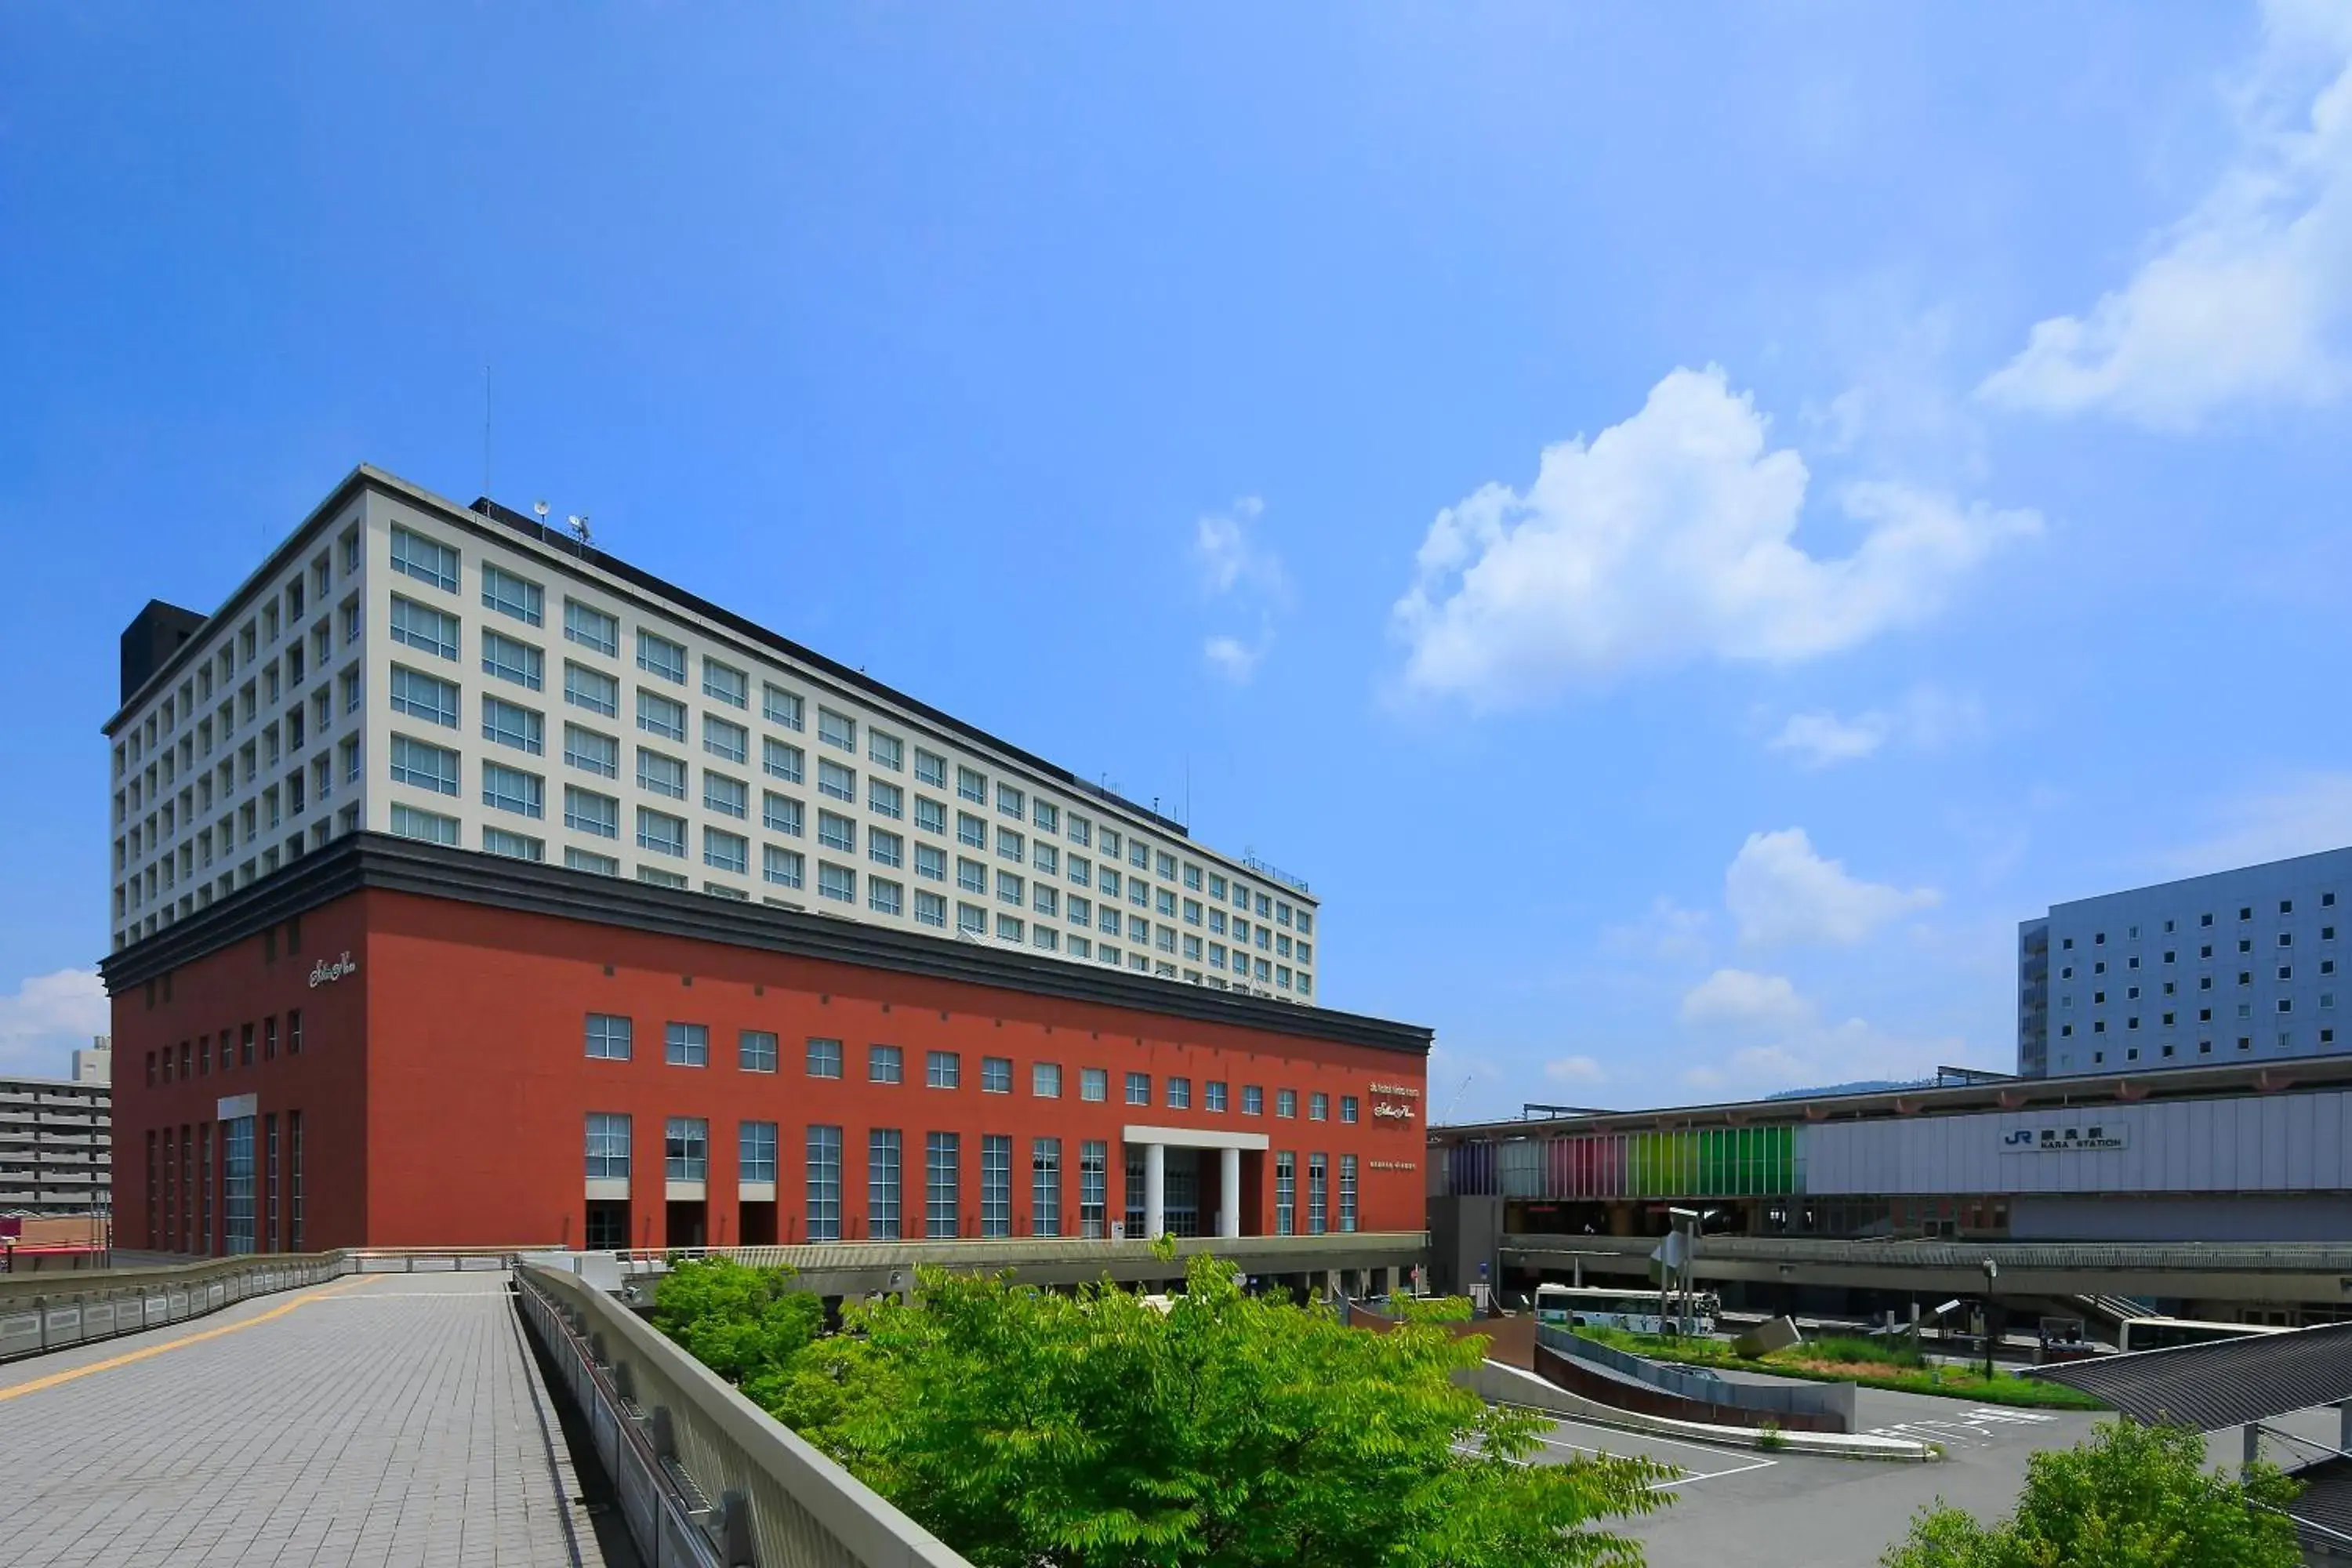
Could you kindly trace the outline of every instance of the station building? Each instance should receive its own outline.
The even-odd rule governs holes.
[[[1670,1207],[1711,1210],[1708,1230],[1759,1236],[2061,1241],[2352,1241],[2352,1059],[2319,1057],[2285,1064],[2186,1068],[2126,1076],[2023,1079],[1969,1071],[1939,1084],[1630,1112],[1570,1111],[1430,1131],[1433,1245],[1480,1250],[1495,1234],[1655,1235],[1671,1229]]]
[[[115,1016],[115,1200],[119,1245],[195,1254],[379,1245],[712,1246],[992,1237],[1420,1233],[1425,1212],[1422,1113],[1429,1030],[1322,1006],[1319,905],[1296,878],[1198,846],[1181,826],[599,552],[485,501],[463,509],[370,468],[356,471],[210,616],[151,603],[123,637],[123,705],[110,721],[114,949],[102,966]]]

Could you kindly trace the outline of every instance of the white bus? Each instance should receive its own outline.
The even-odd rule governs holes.
[[[2121,1321],[2117,1330],[2118,1352],[2147,1351],[2287,1331],[2283,1326],[2243,1322],[2231,1323],[2159,1317],[2147,1317]]]
[[[1670,1331],[1702,1335],[1714,1333],[1720,1302],[1713,1291],[1671,1294],[1666,1299],[1667,1314],[1662,1319],[1660,1293],[1654,1289],[1570,1286],[1545,1283],[1538,1285],[1534,1305],[1538,1321],[1564,1328],[1588,1324],[1653,1335]]]

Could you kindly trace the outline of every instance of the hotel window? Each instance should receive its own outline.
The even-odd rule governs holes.
[[[494,678],[519,684],[530,690],[541,689],[543,682],[543,657],[540,649],[493,631],[484,631],[481,640],[483,672]]]
[[[772,830],[795,837],[803,836],[804,825],[804,809],[802,801],[772,792],[763,792],[763,826]]]
[[[1329,1102],[1328,1093],[1314,1090],[1309,1096],[1309,1120],[1320,1121],[1328,1120]]]
[[[1083,1101],[1100,1102],[1107,1100],[1108,1084],[1108,1070],[1097,1068],[1083,1068],[1080,1074],[1080,1098]]]
[[[806,1214],[808,1238],[812,1241],[836,1241],[840,1239],[841,1128],[835,1125],[810,1125],[806,1133]]]
[[[1086,1140],[1081,1142],[1079,1212],[1080,1236],[1088,1238],[1102,1238],[1107,1233],[1107,1198],[1108,1145],[1106,1141]]]
[[[854,754],[856,750],[856,721],[852,718],[820,706],[818,731],[821,742]]]
[[[537,756],[543,753],[543,721],[538,712],[496,698],[485,698],[483,704],[483,739]]]
[[[706,656],[703,660],[703,694],[740,709],[748,709],[749,676],[742,670]]]
[[[901,787],[876,779],[868,778],[867,808],[877,815],[892,819],[902,818],[904,795]]]
[[[686,683],[688,671],[687,650],[682,645],[641,627],[638,634],[637,667],[659,678],[682,686]]]
[[[982,1139],[981,1227],[982,1237],[1004,1237],[1012,1235],[1011,1205],[1013,1140],[1007,1135],[984,1134]]]
[[[854,819],[828,811],[819,811],[818,816],[817,841],[825,847],[856,853],[856,831]]]
[[[947,902],[943,896],[918,889],[916,894],[914,917],[918,923],[943,930],[946,925]]]
[[[1211,1113],[1224,1113],[1228,1107],[1228,1084],[1222,1080],[1209,1080],[1204,1086],[1204,1109]]]
[[[1062,1091],[1062,1073],[1059,1064],[1039,1062],[1032,1065],[1032,1097],[1043,1099],[1060,1099]]]
[[[1351,1095],[1343,1095],[1340,1100],[1340,1121],[1344,1124],[1351,1124],[1360,1121],[1360,1102],[1358,1097]]]
[[[740,836],[707,826],[704,831],[705,843],[704,864],[717,870],[740,875],[747,873],[749,861],[749,840]]]
[[[772,684],[763,684],[763,718],[796,732],[804,729],[804,702],[800,696]]]
[[[899,771],[903,765],[903,742],[897,737],[868,729],[868,760],[892,771]]]
[[[1263,1089],[1258,1086],[1244,1086],[1243,1091],[1242,1114],[1249,1116],[1263,1115]]]
[[[688,853],[687,835],[688,825],[685,819],[646,807],[638,807],[636,842],[639,847],[661,854],[682,858]]]
[[[1061,1233],[1061,1140],[1057,1137],[1039,1137],[1033,1139],[1033,1234],[1041,1237],[1058,1237]]]
[[[480,769],[483,784],[482,803],[491,808],[511,812],[533,818],[543,817],[543,781],[537,775],[495,763],[485,763]]]
[[[915,775],[919,783],[941,788],[946,786],[948,763],[945,758],[919,747],[915,752]]]
[[[707,809],[738,819],[747,818],[749,788],[746,783],[706,769],[704,773],[705,787],[703,804]]]
[[[1024,842],[1023,835],[1015,831],[1000,828],[997,835],[997,852],[1000,858],[1019,863],[1024,859]]]
[[[391,738],[390,778],[396,782],[453,796],[459,795],[459,760],[457,752],[396,734]]]
[[[1296,1190],[1296,1173],[1295,1154],[1288,1152],[1276,1154],[1276,1235],[1295,1234]]]
[[[903,865],[903,840],[899,835],[877,829],[868,829],[868,858],[886,867],[898,868]]]
[[[1354,1233],[1358,1227],[1358,1197],[1359,1172],[1358,1156],[1352,1153],[1344,1153],[1339,1156],[1339,1230],[1344,1233]]]
[[[617,656],[619,651],[619,626],[614,617],[576,600],[567,599],[565,605],[565,637],[570,641],[606,656]]]
[[[698,1118],[673,1117],[667,1119],[665,1143],[667,1180],[681,1182],[704,1182],[708,1175],[708,1121]]]
[[[777,1037],[772,1032],[747,1029],[739,1031],[739,1070],[773,1074],[777,1069]]]
[[[739,1181],[773,1184],[777,1181],[778,1124],[772,1121],[744,1121],[739,1124]]]
[[[871,1239],[894,1240],[902,1238],[902,1168],[903,1137],[899,1129],[870,1129],[869,1133],[868,1169],[868,1229]]]
[[[987,785],[985,776],[976,770],[960,765],[957,770],[957,792],[960,799],[984,805],[987,797]]]
[[[1186,1110],[1191,1108],[1192,1091],[1192,1081],[1188,1077],[1171,1076],[1165,1081],[1166,1102],[1169,1109]]]
[[[843,1064],[842,1041],[834,1038],[810,1037],[805,1042],[805,1075],[812,1079],[838,1079],[842,1077]]]
[[[850,868],[821,861],[819,870],[819,897],[855,904],[856,873]]]
[[[585,1117],[585,1177],[591,1181],[628,1181],[630,1174],[630,1155],[631,1119],[627,1114],[590,1112]]]
[[[879,1084],[900,1084],[903,1080],[903,1049],[897,1046],[877,1044],[868,1046],[868,1082]]]
[[[390,706],[394,712],[406,714],[448,728],[457,728],[460,722],[459,688],[455,684],[394,664],[390,679]]]
[[[1131,1106],[1149,1106],[1151,1102],[1150,1076],[1146,1072],[1129,1072],[1125,1075],[1125,1101]]]
[[[1309,1153],[1307,1173],[1308,1185],[1307,1218],[1309,1234],[1324,1234],[1328,1229],[1328,1156],[1322,1153]]]
[[[1018,943],[1024,941],[1025,928],[1024,921],[1018,917],[1000,912],[996,921],[996,935],[999,940]]]
[[[1088,819],[1076,815],[1067,816],[1067,836],[1071,842],[1083,847],[1090,846],[1092,839],[1092,825]]]
[[[856,771],[821,758],[818,768],[818,787],[821,794],[838,800],[854,804],[856,799]]]
[[[793,784],[804,783],[804,757],[801,748],[766,737],[763,741],[763,769],[768,775]]]
[[[1281,1089],[1277,1090],[1276,1116],[1280,1119],[1296,1119],[1297,1112],[1297,1098],[1296,1089]]]
[[[961,934],[975,938],[984,937],[987,927],[987,912],[983,907],[967,902],[958,902],[957,907],[957,929]]]
[[[545,857],[544,842],[539,838],[486,826],[482,834],[482,846],[485,852],[501,857],[536,862],[543,861]]]
[[[586,1057],[593,1059],[629,1060],[632,1053],[633,1021],[626,1016],[590,1014],[585,1020]]]
[[[927,1052],[927,1087],[933,1089],[952,1089],[960,1087],[960,1055],[956,1052],[933,1050]]]
[[[917,876],[935,880],[946,880],[947,864],[945,851],[935,846],[918,844],[915,850],[915,868]]]
[[[1000,781],[997,786],[997,806],[1001,815],[1009,816],[1017,821],[1025,818],[1025,797],[1023,790]]]
[[[394,570],[446,591],[456,592],[459,585],[459,555],[454,549],[397,525],[391,530],[390,564]]]
[[[1007,1094],[1011,1093],[1012,1073],[1012,1061],[1008,1058],[983,1056],[981,1087],[983,1093]]]
[[[708,1065],[708,1027],[702,1025],[672,1021],[667,1024],[665,1029],[665,1065],[701,1068]]]
[[[749,731],[741,725],[707,714],[704,718],[704,748],[707,752],[736,764],[748,761]]]
[[[926,1135],[926,1237],[951,1238],[960,1235],[960,1135],[953,1132],[930,1132]]]
[[[394,802],[390,813],[390,831],[396,836],[453,847],[460,842],[460,825],[457,818],[413,808]]]
[[[614,678],[567,661],[565,668],[565,697],[567,703],[607,717],[617,716],[619,683]]]
[[[948,833],[945,803],[918,795],[915,802],[915,822],[919,831],[943,837]]]
[[[667,739],[682,742],[688,741],[688,710],[685,704],[642,688],[637,690],[637,725],[643,731]]]
[[[997,896],[999,900],[1018,907],[1024,902],[1024,882],[1023,878],[1013,873],[999,871],[996,878]]]
[[[533,626],[541,626],[543,619],[543,595],[539,584],[494,566],[485,565],[482,576],[484,606]]]
[[[763,879],[772,884],[798,889],[803,886],[804,862],[801,853],[774,846],[763,846]]]

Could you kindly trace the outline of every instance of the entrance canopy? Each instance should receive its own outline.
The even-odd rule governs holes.
[[[2141,1423],[2181,1425],[2210,1431],[2271,1419],[2291,1412],[2352,1400],[2352,1321],[2205,1343],[2112,1356],[2032,1369],[2025,1374],[2089,1392]]]

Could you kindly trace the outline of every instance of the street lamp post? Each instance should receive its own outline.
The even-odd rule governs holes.
[[[1986,1379],[1990,1383],[1994,1375],[1993,1354],[1994,1314],[1993,1300],[1993,1289],[1999,1271],[1997,1261],[1988,1257],[1981,1264],[1986,1284],[1984,1316],[1985,1329],[1983,1344]]]

